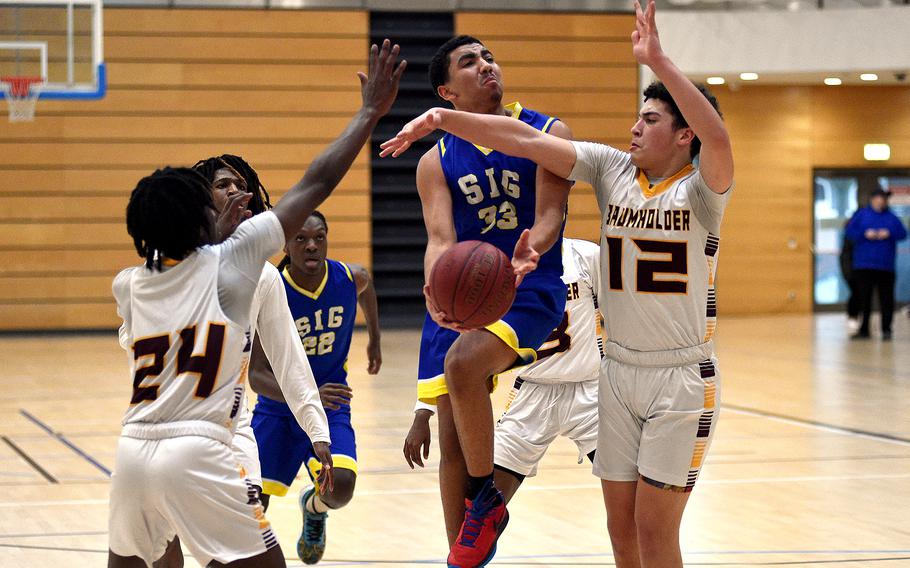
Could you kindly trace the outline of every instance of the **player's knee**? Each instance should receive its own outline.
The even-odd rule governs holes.
[[[638,543],[642,550],[650,550],[660,548],[664,549],[669,546],[678,546],[679,537],[678,532],[679,527],[669,519],[653,512],[649,513],[645,513],[637,512],[635,522]]]
[[[356,475],[353,471],[339,468],[334,471],[333,489],[320,496],[320,500],[328,507],[332,509],[336,509],[344,507],[350,502],[353,497],[356,480]]]
[[[608,515],[607,524],[611,539],[619,539],[624,540],[637,538],[637,530],[635,518],[631,516],[621,515]]]

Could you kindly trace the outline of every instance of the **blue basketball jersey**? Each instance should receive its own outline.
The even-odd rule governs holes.
[[[511,258],[518,238],[524,229],[532,227],[535,218],[537,165],[531,160],[509,156],[496,151],[478,146],[447,133],[437,144],[445,177],[452,195],[453,217],[458,241],[479,240],[493,244]],[[525,108],[516,102],[505,107],[516,118],[544,132],[548,131],[557,119]],[[536,274],[552,273],[559,277],[562,273],[561,248],[558,244],[541,256]],[[561,242],[562,230],[556,243]]]
[[[357,304],[357,291],[353,276],[347,265],[338,261],[326,259],[326,276],[314,293],[303,289],[294,283],[287,269],[282,272],[290,309],[318,386],[328,383],[346,383],[348,355],[355,323]]]

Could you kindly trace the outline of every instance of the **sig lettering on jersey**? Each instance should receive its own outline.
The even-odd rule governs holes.
[[[497,175],[496,168],[486,168],[484,173],[488,184],[488,191],[486,196],[476,174],[471,173],[458,178],[458,185],[469,205],[478,205],[487,199],[487,195],[490,200],[498,200],[504,196],[517,200],[521,197],[520,178],[518,173],[504,169]],[[518,224],[517,209],[511,201],[504,200],[497,205],[491,205],[477,210],[477,216],[487,225],[480,231],[483,235],[494,228],[509,230],[517,228]]]
[[[336,333],[332,330],[342,327],[344,319],[344,306],[333,306],[326,310],[322,309],[316,310],[311,317],[306,315],[294,321],[307,356],[322,355],[333,351]]]
[[[686,209],[674,209],[670,210],[654,209],[638,209],[619,206],[610,204],[605,219],[605,225],[617,227],[663,230],[668,231],[689,231],[691,211]]]

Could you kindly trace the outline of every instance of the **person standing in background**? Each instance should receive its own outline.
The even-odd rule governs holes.
[[[882,339],[888,341],[892,336],[891,326],[894,308],[894,298],[897,242],[907,237],[907,232],[899,218],[888,207],[888,193],[879,188],[872,192],[868,206],[857,211],[847,225],[846,236],[854,244],[853,257],[853,276],[860,297],[862,309],[862,319],[859,331],[851,338],[862,339],[870,337],[869,323],[873,291],[877,289],[881,310]]]

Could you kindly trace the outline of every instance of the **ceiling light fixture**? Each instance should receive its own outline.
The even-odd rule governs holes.
[[[877,143],[864,144],[864,158],[868,161],[886,161],[890,159],[890,148],[889,144]]]
[[[740,74],[740,79],[744,81],[754,81],[758,79],[759,77],[757,73],[751,72],[745,72]]]

